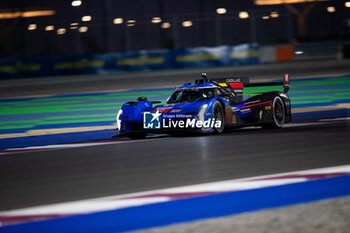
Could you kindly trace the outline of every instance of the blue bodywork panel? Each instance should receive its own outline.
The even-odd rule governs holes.
[[[224,109],[225,114],[236,114],[240,120],[240,118],[246,118],[251,116],[249,109],[240,110],[240,107],[245,106],[244,102],[233,106],[230,103],[230,99],[222,96],[214,96],[210,99],[202,101],[194,101],[186,103],[169,103],[157,105],[148,100],[135,102],[129,102],[123,105],[117,117],[117,121],[119,120],[118,127],[120,132],[129,132],[142,130],[143,116],[143,112],[156,112],[158,111],[162,113],[161,119],[167,121],[170,119],[189,118],[194,119],[207,120],[213,116],[213,106],[216,101],[220,102]],[[181,90],[203,90],[208,88],[212,90],[219,89],[221,88],[211,82],[203,82],[205,83],[192,85],[187,83],[175,90],[175,92]],[[210,127],[205,130],[212,131]]]

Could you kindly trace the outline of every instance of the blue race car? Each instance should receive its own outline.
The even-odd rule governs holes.
[[[124,104],[118,112],[117,117],[117,136],[125,135],[131,138],[142,138],[146,137],[148,133],[166,133],[170,134],[185,131],[193,131],[205,133],[213,133],[220,134],[226,129],[235,127],[260,126],[263,128],[282,128],[284,124],[291,121],[291,102],[287,93],[290,87],[288,74],[286,74],[284,82],[250,83],[248,78],[241,77],[211,79],[203,72],[202,79],[196,80],[194,84],[186,83],[174,91],[167,100],[165,104],[160,104],[160,101],[150,101],[145,97],[140,97],[135,101],[131,101]],[[284,91],[269,91],[269,92],[249,94],[249,98],[245,99],[243,89],[248,87],[278,86],[283,85]]]

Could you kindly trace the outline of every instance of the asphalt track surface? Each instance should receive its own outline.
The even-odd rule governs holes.
[[[350,164],[349,123],[341,122],[340,123],[308,125],[289,127],[279,130],[270,130],[266,131],[256,128],[233,130],[221,135],[192,136],[180,137],[163,137],[108,145],[25,153],[7,154],[0,156],[0,210],[11,209],[119,194],[185,185],[222,180],[255,176],[299,170]]]

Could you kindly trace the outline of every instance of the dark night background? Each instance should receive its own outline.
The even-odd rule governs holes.
[[[316,3],[306,21],[306,34],[301,37],[298,33],[297,17],[293,14],[283,5],[256,6],[253,0],[240,1],[236,0],[178,0],[174,1],[158,0],[131,0],[127,1],[109,0],[82,0],[81,6],[72,7],[72,1],[43,0],[13,0],[0,2],[1,11],[51,9],[56,11],[55,15],[29,18],[0,19],[0,57],[26,57],[71,54],[84,54],[113,52],[132,51],[144,49],[159,49],[166,48],[229,45],[233,45],[242,43],[257,42],[261,44],[280,44],[295,43],[299,41],[313,41],[344,40],[350,38],[350,8],[345,7],[345,0],[335,0]],[[171,23],[171,28],[161,29],[161,23],[151,23],[152,17],[161,17],[163,22]],[[88,26],[87,32],[80,32],[76,29],[70,29],[70,23],[79,23],[79,27]],[[268,15],[273,11],[278,11],[279,17],[263,20],[261,16]],[[241,20],[238,16],[240,11],[248,11],[250,18]],[[216,9],[221,7],[226,8],[228,13],[221,15],[216,14]],[[131,27],[126,27],[127,19],[136,19],[136,24]],[[193,24],[191,27],[182,27],[182,21],[191,20]],[[82,16],[89,15],[93,18],[88,22],[82,22]],[[123,24],[113,24],[114,18],[123,18]],[[66,33],[62,35],[57,34],[57,28],[66,28]],[[52,31],[44,30],[47,25],[53,25],[56,29]],[[336,11],[332,13],[326,11],[328,6],[334,6]],[[36,24],[37,28],[31,31],[27,29],[29,24]],[[293,4],[300,10],[308,4]]]

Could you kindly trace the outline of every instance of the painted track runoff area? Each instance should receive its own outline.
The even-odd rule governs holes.
[[[0,99],[0,149],[3,154],[9,149],[30,147],[103,140],[110,139],[114,133],[116,112],[124,102],[134,100],[139,96],[146,96],[151,100],[165,100],[173,90],[171,87],[162,89],[152,89],[99,93],[64,95],[16,99]],[[345,118],[349,116],[350,92],[350,76],[343,76],[291,80],[291,88],[289,92],[292,102],[293,122],[317,121],[324,119]],[[270,91],[269,87],[262,88],[246,88],[245,94],[254,93],[258,91]]]

